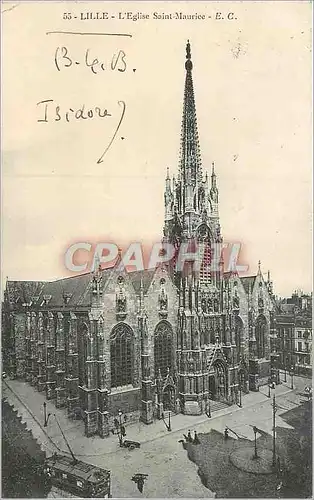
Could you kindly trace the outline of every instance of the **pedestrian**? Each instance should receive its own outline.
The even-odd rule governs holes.
[[[198,445],[199,443],[200,445],[200,442],[196,431],[194,431],[194,444]]]
[[[224,433],[224,438],[227,439],[228,439],[229,435],[228,429],[226,426]]]
[[[279,498],[281,498],[281,496],[283,488],[283,482],[281,481],[277,484],[276,489],[276,491]]]
[[[138,481],[137,486],[138,484],[138,489],[141,493],[143,492],[144,480],[145,479],[141,478]]]
[[[188,432],[187,439],[190,443],[191,442],[193,441],[192,436],[190,430]]]
[[[134,481],[137,485],[138,490],[142,493],[143,492],[143,488],[144,484],[145,481],[148,476],[147,474],[143,474],[139,473],[140,474],[136,474],[132,477],[132,481]]]

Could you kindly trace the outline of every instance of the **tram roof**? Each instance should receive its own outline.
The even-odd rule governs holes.
[[[76,463],[73,463],[73,459],[69,457],[61,455],[54,455],[46,460],[46,464],[53,468],[65,473],[70,474],[85,481],[99,483],[100,480],[107,480],[110,476],[110,471],[98,467],[81,461],[77,461]]]

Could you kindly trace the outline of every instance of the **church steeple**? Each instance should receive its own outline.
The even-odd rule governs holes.
[[[179,169],[181,176],[181,182],[185,188],[183,193],[183,210],[190,210],[193,206],[193,193],[198,181],[201,181],[202,177],[201,156],[200,151],[196,112],[192,74],[193,64],[191,58],[191,48],[188,40],[186,47],[186,54],[185,71],[186,69],[185,81],[182,124],[181,131],[181,139]]]
[[[185,75],[183,109],[180,143],[179,170],[176,178],[171,181],[167,170],[165,193],[165,213],[164,236],[167,241],[174,242],[177,246],[181,241],[202,240],[210,240],[216,242],[221,240],[219,223],[218,200],[218,193],[215,169],[213,164],[211,179],[206,173],[203,178],[194,92],[192,74],[193,67],[190,41],[186,43],[185,64]]]

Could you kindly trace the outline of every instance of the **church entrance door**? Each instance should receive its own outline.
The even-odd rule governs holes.
[[[212,377],[211,375],[209,379],[210,387],[214,387],[213,395],[213,399],[220,401],[225,401],[227,397],[227,383],[226,370],[225,366],[223,362],[218,360],[213,363],[214,373]],[[210,392],[212,390],[209,388]]]
[[[209,398],[211,399],[215,399],[216,392],[216,388],[215,377],[214,375],[209,375]]]

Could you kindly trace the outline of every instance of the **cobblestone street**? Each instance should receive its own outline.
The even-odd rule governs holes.
[[[111,470],[112,484],[112,495],[117,498],[128,497],[196,497],[200,498],[214,497],[215,493],[206,488],[199,477],[197,465],[190,461],[180,441],[189,429],[200,434],[205,434],[213,430],[223,434],[226,425],[242,439],[254,441],[254,434],[251,426],[255,425],[270,435],[272,431],[272,409],[267,387],[262,387],[258,393],[250,393],[242,398],[243,407],[232,406],[215,412],[210,419],[205,416],[194,417],[176,414],[171,420],[172,431],[168,432],[163,421],[155,421],[150,427],[140,423],[127,426],[127,439],[133,439],[141,443],[141,448],[131,451],[119,447],[118,439],[116,434],[104,439],[98,437],[86,438],[84,434],[84,424],[80,421],[70,421],[66,416],[65,410],[56,409],[52,403],[47,402],[47,413],[55,414],[76,456],[85,461]],[[44,395],[39,393],[27,384],[16,380],[6,380],[3,386],[3,395],[16,409],[43,449],[49,455],[57,451],[67,452],[67,447],[58,428],[55,418],[51,414],[47,428],[43,427],[44,418],[43,411]],[[278,406],[276,421],[276,428],[293,428],[279,416],[290,409],[298,407],[304,398],[301,394],[308,380],[303,378],[295,377],[293,391],[290,387],[290,380],[288,376],[287,382],[276,387],[276,398]],[[135,483],[131,481],[132,475],[140,472],[149,475],[145,484],[143,494],[139,493]]]

